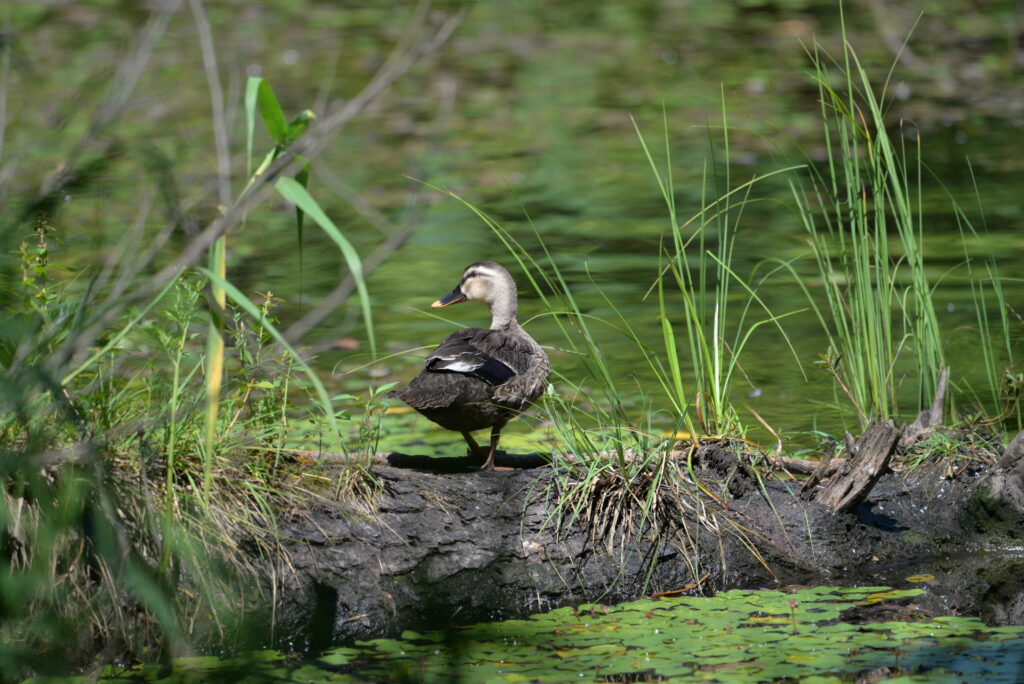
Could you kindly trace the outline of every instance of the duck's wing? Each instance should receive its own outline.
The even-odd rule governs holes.
[[[493,387],[503,384],[517,375],[508,354],[508,349],[492,336],[493,331],[476,328],[470,328],[451,333],[426,360],[426,370],[430,372],[463,374],[477,378]]]

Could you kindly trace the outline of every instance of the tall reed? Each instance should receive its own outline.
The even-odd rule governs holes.
[[[988,252],[982,260],[980,269],[971,253],[970,243],[984,242],[987,231],[984,210],[979,191],[975,183],[975,198],[981,226],[976,226],[962,206],[947,190],[946,194],[953,207],[964,253],[964,262],[970,286],[976,324],[974,346],[981,358],[987,401],[983,401],[969,384],[964,382],[964,393],[971,395],[978,406],[989,405],[987,420],[996,423],[1005,423],[1015,432],[1024,428],[1024,373],[1021,369],[1014,341],[1014,328],[1021,329],[1024,325],[1018,314],[1016,321],[1011,320],[1011,305],[1006,296],[1005,283],[1024,282],[1021,278],[1008,278],[1004,276],[994,253]]]
[[[663,119],[664,167],[660,170],[638,126],[633,125],[665,202],[670,223],[668,243],[659,256],[659,276],[654,286],[657,291],[664,357],[648,357],[648,362],[675,410],[692,434],[716,435],[725,437],[741,435],[745,429],[732,403],[733,382],[740,371],[743,351],[757,329],[771,323],[781,334],[794,357],[796,367],[803,369],[781,321],[784,316],[774,314],[759,296],[754,285],[735,271],[733,264],[734,250],[743,210],[755,186],[765,179],[800,167],[789,167],[749,179],[733,188],[729,157],[729,129],[723,95],[721,135],[724,161],[720,168],[710,168],[706,161],[701,176],[701,208],[681,225],[677,214],[667,119]],[[680,347],[688,351],[689,367],[694,379],[692,389],[686,390],[680,360]],[[712,181],[724,189],[719,196],[710,199]],[[752,309],[761,309],[764,317],[752,322],[748,320]],[[665,286],[665,274],[671,274],[674,287],[671,294]],[[730,310],[734,299],[741,306],[739,315]],[[678,339],[680,326],[686,333],[683,346]],[[731,293],[737,287],[744,293],[738,298]]]
[[[829,344],[820,364],[836,381],[838,390],[852,403],[862,427],[876,419],[896,418],[900,415],[899,390],[902,374],[909,368],[915,385],[911,411],[930,407],[938,374],[945,364],[941,333],[932,300],[933,286],[924,263],[924,221],[921,206],[922,167],[919,135],[908,145],[903,127],[893,132],[884,119],[888,77],[878,92],[844,34],[842,59],[832,61],[817,44],[809,53],[820,100],[820,111],[827,159],[823,169],[812,165],[807,186],[790,180],[791,193],[806,231],[823,284],[826,310],[816,310]]]

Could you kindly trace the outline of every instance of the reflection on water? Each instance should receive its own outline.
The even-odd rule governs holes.
[[[289,664],[279,652],[261,651],[231,659],[181,658],[161,673],[161,681],[230,680],[244,672],[246,681],[569,682],[648,681],[846,681],[865,674],[873,681],[904,676],[906,681],[961,681],[969,675],[995,682],[1018,682],[1024,669],[1024,627],[988,627],[976,618],[932,615],[915,604],[923,592],[919,589],[893,590],[886,586],[862,587],[793,587],[786,591],[727,591],[712,597],[675,597],[629,602],[611,608],[595,604],[561,608],[521,620],[477,624],[422,634],[406,630],[400,639],[376,639],[329,650],[303,662]],[[150,681],[157,668],[130,671],[108,668],[99,682]]]
[[[587,314],[615,321],[607,296],[652,347],[660,344],[656,303],[646,294],[657,276],[659,246],[671,227],[633,129],[632,116],[652,141],[659,138],[663,112],[669,126],[680,216],[687,218],[699,209],[705,169],[719,169],[708,192],[720,192],[723,165],[731,164],[733,186],[790,162],[800,146],[813,161],[825,157],[803,45],[815,37],[832,50],[838,46],[839,18],[836,5],[805,0],[764,7],[651,0],[626,4],[523,2],[515,10],[479,2],[441,55],[418,67],[338,138],[314,170],[311,189],[364,255],[410,222],[416,231],[369,279],[380,339],[390,351],[438,342],[453,325],[426,314],[428,303],[450,288],[464,265],[484,258],[513,263],[499,240],[469,210],[409,177],[454,190],[494,217],[538,259],[541,255],[536,229]],[[921,8],[926,12],[895,69],[889,116],[911,135],[923,131],[924,160],[987,235],[966,248],[977,259],[992,249],[1009,274],[1022,257],[1020,132],[1019,41],[1008,33],[1018,10],[1012,2],[996,2],[982,13],[969,6],[847,8],[849,33],[872,75],[881,80]],[[176,15],[109,146],[93,143],[87,154],[110,157],[57,207],[53,219],[65,240],[59,258],[74,271],[88,271],[140,214],[140,198],[154,207],[141,218],[153,236],[167,219],[160,200],[167,193],[183,201],[198,222],[212,214],[206,188],[214,164],[206,85],[190,18]],[[212,4],[209,10],[228,96],[237,189],[241,186],[244,126],[238,111],[243,76],[260,74],[274,84],[288,113],[354,94],[378,66],[413,10],[410,2],[340,8],[330,2]],[[18,162],[12,196],[31,195],[80,138],[111,59],[139,27],[145,15],[90,3],[15,6],[10,21],[21,40],[15,55],[4,163]],[[805,311],[784,321],[804,373],[776,331],[760,330],[744,358],[735,397],[791,438],[814,429],[834,431],[843,425],[829,378],[814,366],[826,343],[811,314]],[[228,275],[247,292],[272,290],[289,302],[280,313],[285,323],[296,320],[345,275],[340,257],[325,237],[307,229],[301,260],[287,212],[259,211],[230,242]],[[941,323],[948,332],[949,358],[969,375],[974,359],[965,327],[974,323],[955,216],[940,186],[926,176],[922,209]],[[805,238],[789,206],[783,178],[759,185],[740,221],[736,271],[747,277],[764,258],[791,260],[798,273],[812,274]],[[624,392],[660,402],[656,386],[629,339],[600,324],[595,329]],[[343,307],[302,339],[312,346],[361,333],[352,307]],[[538,297],[524,288],[520,315],[537,340],[564,347],[554,320],[541,315]],[[807,309],[801,293],[781,276],[765,284],[760,294],[776,315]],[[398,358],[338,381],[359,386],[381,377],[407,378],[415,372],[416,360]],[[319,369],[351,369],[368,361],[359,350],[321,353]],[[580,363],[556,350],[551,354],[557,371],[573,382],[582,382]],[[458,325],[481,325],[486,311],[467,306],[448,313]],[[140,160],[158,151],[171,166],[163,176],[140,172]],[[731,127],[728,161],[719,139],[723,96]]]

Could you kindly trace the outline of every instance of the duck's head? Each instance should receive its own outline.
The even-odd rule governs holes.
[[[466,301],[482,301],[489,305],[493,316],[492,328],[506,327],[510,322],[514,322],[517,306],[517,299],[515,283],[508,271],[500,265],[491,261],[482,261],[470,265],[465,268],[459,283],[453,290],[433,303],[432,308],[443,307]]]

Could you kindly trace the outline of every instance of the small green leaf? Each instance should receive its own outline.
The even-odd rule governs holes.
[[[384,384],[372,390],[372,396],[376,397],[390,390],[395,387],[398,383],[393,381]]]
[[[275,142],[281,145],[286,145],[288,128],[281,107],[269,83],[264,79],[258,77],[257,102],[261,116],[268,131]]]
[[[357,656],[362,652],[358,649],[348,648],[336,648],[328,651],[317,658],[317,661],[329,666],[336,666],[348,664]]]

